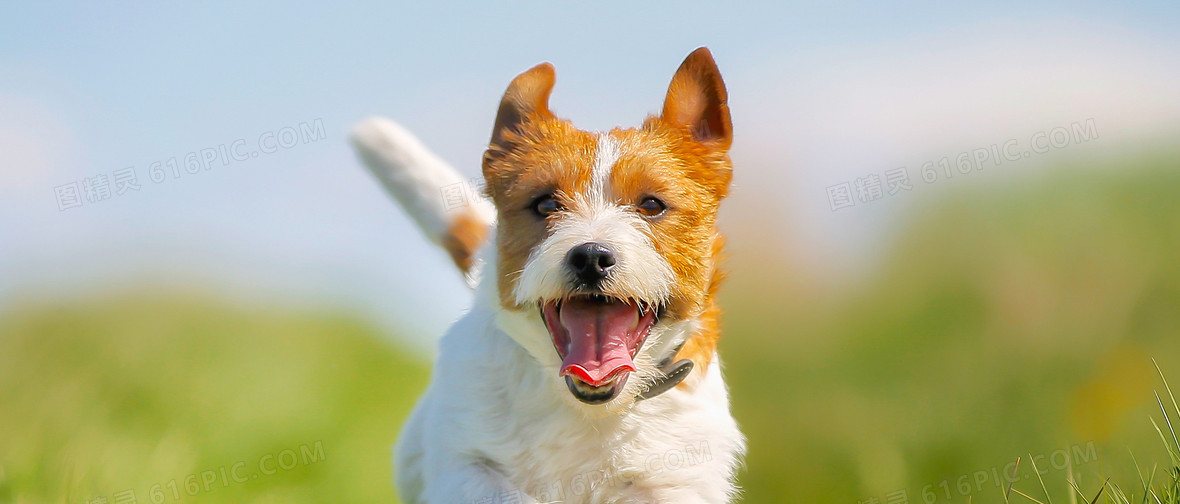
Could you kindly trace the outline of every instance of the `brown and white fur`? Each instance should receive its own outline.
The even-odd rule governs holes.
[[[745,450],[744,439],[731,415],[716,346],[719,336],[716,294],[722,275],[719,264],[723,240],[716,227],[717,211],[731,181],[731,125],[724,83],[709,51],[702,47],[690,54],[674,75],[660,115],[648,117],[640,127],[593,133],[580,130],[551,112],[547,102],[555,80],[554,68],[545,62],[514,78],[503,97],[483,164],[488,200],[448,212],[442,205],[442,188],[463,180],[404,129],[385,119],[368,119],[353,129],[352,140],[362,159],[432,240],[444,247],[459,268],[472,279],[479,277],[473,308],[443,335],[432,381],[401,433],[395,456],[397,490],[405,503],[451,504],[520,502],[693,504],[730,502],[736,496],[735,474]],[[692,373],[672,389],[641,401],[640,395],[662,376],[661,363],[691,359]]]

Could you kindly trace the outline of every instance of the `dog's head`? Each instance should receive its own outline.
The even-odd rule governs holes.
[[[489,193],[499,213],[496,248],[500,308],[526,316],[530,323],[543,325],[548,336],[552,362],[560,362],[558,374],[575,397],[588,404],[609,402],[622,392],[629,375],[666,357],[653,352],[672,352],[679,341],[663,341],[657,348],[649,340],[691,327],[709,304],[718,236],[715,224],[719,204],[727,192],[733,170],[727,153],[731,140],[731,126],[725,86],[709,51],[702,47],[688,56],[673,77],[660,115],[647,118],[641,127],[598,133],[585,132],[551,113],[547,102],[555,80],[554,68],[545,62],[514,78],[503,98],[482,167]],[[539,342],[521,342],[535,349]]]

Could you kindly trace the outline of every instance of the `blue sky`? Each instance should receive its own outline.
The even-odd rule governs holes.
[[[357,163],[344,139],[352,123],[376,113],[397,119],[463,172],[474,177],[500,94],[512,76],[543,60],[555,63],[559,77],[552,108],[589,130],[634,124],[659,107],[670,75],[695,46],[710,46],[728,82],[735,125],[736,196],[765,201],[790,224],[775,232],[800,238],[798,255],[857,262],[865,243],[879,242],[911,199],[831,212],[824,188],[862,175],[1093,118],[1102,134],[1101,146],[1071,146],[1070,156],[1166,138],[1180,122],[1180,5],[1173,1],[1123,5],[1004,2],[984,5],[844,3],[729,6],[718,2],[643,3],[363,4],[330,7],[277,3],[207,2],[199,5],[30,3],[6,6],[0,16],[0,306],[34,296],[55,297],[150,282],[190,284],[231,297],[335,303],[435,333],[461,312],[469,297],[442,254],[430,248]],[[260,136],[319,120],[324,138],[153,184],[150,165],[242,139],[255,148]],[[59,212],[54,188],[129,167],[136,171],[141,189]]]

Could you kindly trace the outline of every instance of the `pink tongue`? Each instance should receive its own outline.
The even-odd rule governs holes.
[[[635,371],[635,366],[631,356],[631,348],[637,344],[637,328],[639,319],[636,307],[628,303],[599,303],[578,299],[570,299],[563,304],[560,311],[560,322],[569,334],[569,350],[562,363],[561,375],[572,375],[593,386],[601,386],[622,370]]]

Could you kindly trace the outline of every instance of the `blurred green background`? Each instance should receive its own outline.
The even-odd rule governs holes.
[[[730,232],[732,277],[722,295],[726,313],[722,352],[736,416],[749,438],[750,451],[741,479],[746,502],[899,502],[902,494],[911,502],[1001,502],[996,475],[1018,457],[1025,457],[1016,486],[1029,492],[1039,488],[1026,458],[1033,454],[1050,489],[1066,496],[1065,455],[1082,488],[1093,493],[1107,476],[1138,482],[1129,449],[1145,470],[1168,459],[1148,419],[1159,412],[1151,391],[1161,385],[1150,360],[1180,377],[1180,152],[1162,149],[1153,154],[1120,159],[1117,167],[1078,160],[1050,169],[1041,178],[978,188],[948,188],[945,196],[915,208],[871,277],[850,286],[832,286],[781,260],[777,247],[744,213],[758,202],[736,203],[725,224]],[[0,323],[0,503],[87,502],[131,489],[140,502],[391,502],[390,449],[400,424],[427,381],[429,363],[400,349],[363,317],[337,310],[228,302],[211,293],[156,286],[66,300],[29,302],[5,310]]]
[[[1180,2],[764,2],[408,2],[365,0],[344,4],[216,0],[198,3],[9,2],[0,9],[0,503],[228,503],[393,502],[391,448],[402,421],[427,382],[436,338],[469,305],[470,295],[444,253],[425,239],[356,160],[346,140],[351,125],[374,113],[392,117],[467,177],[475,178],[504,87],[516,74],[546,60],[558,69],[551,108],[587,131],[632,125],[659,109],[676,66],[696,47],[709,46],[725,78],[734,125],[734,186],[721,214],[731,253],[721,348],[736,417],[749,438],[749,455],[740,476],[746,502],[865,503],[1002,502],[1002,482],[1020,456],[1015,489],[1042,500],[1034,460],[1057,504],[1068,502],[1067,474],[1090,496],[1108,476],[1128,492],[1153,465],[1173,466],[1149,419],[1161,420],[1152,392],[1161,385],[1151,359],[1177,384],[1180,377]],[[1012,140],[1026,157],[958,172],[960,152],[976,157]],[[1035,136],[1061,130],[1072,137],[1032,156]],[[926,181],[922,165],[947,158],[950,172]],[[907,167],[910,190],[891,189],[897,167]],[[1077,139],[1077,124],[1094,126]]]

